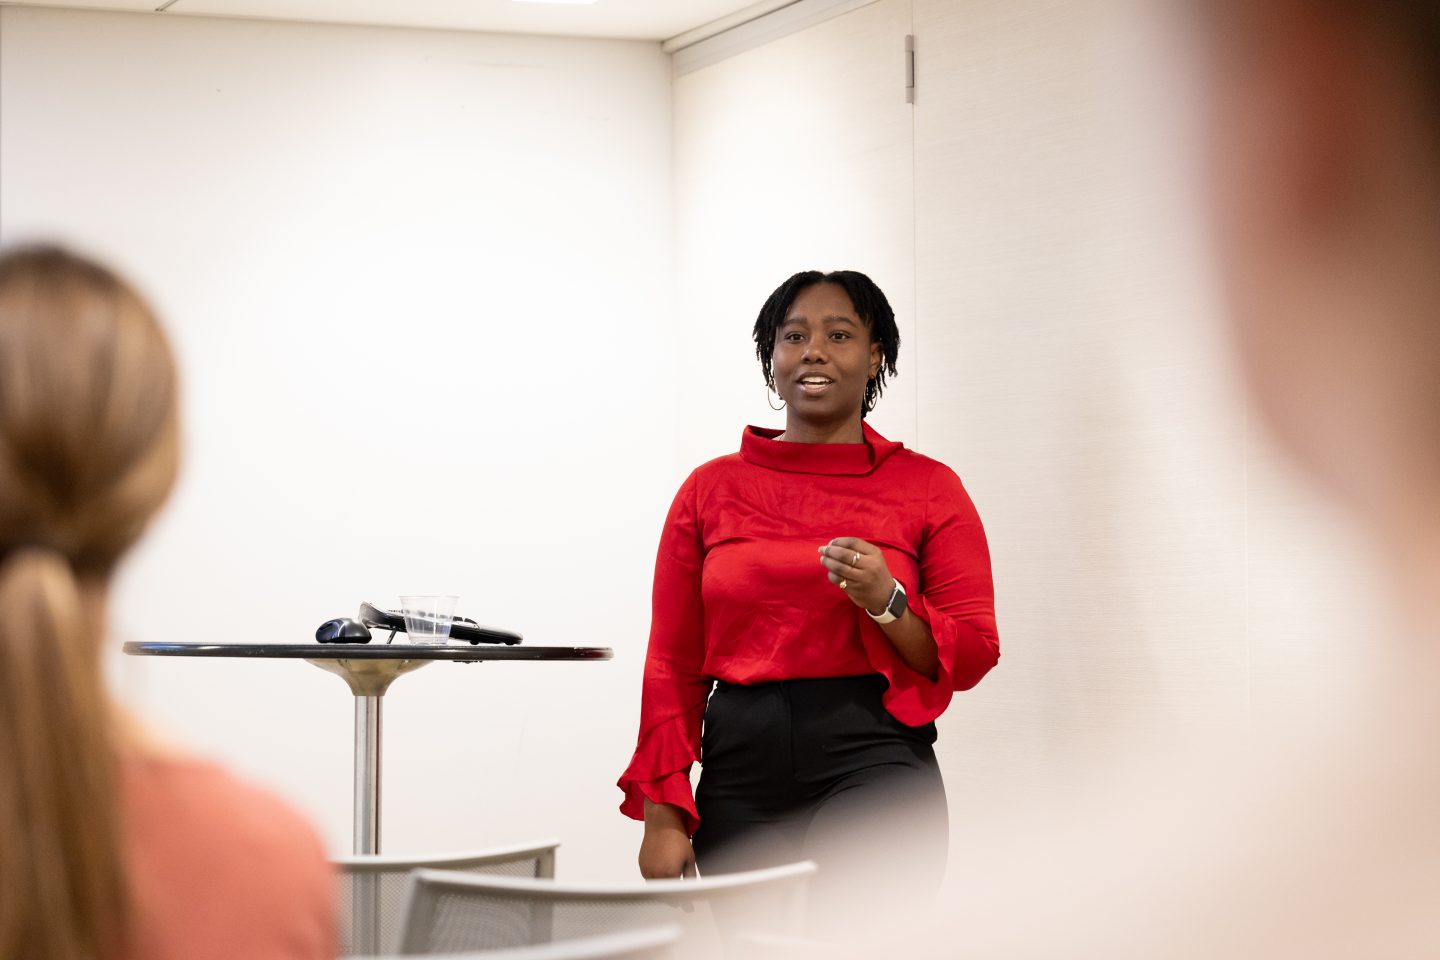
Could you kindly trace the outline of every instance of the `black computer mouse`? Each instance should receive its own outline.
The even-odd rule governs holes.
[[[351,618],[337,618],[325,622],[318,627],[315,634],[317,642],[326,643],[368,643],[372,638],[371,631],[363,624]]]

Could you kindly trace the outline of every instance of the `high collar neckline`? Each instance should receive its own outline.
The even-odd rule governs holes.
[[[887,440],[866,423],[862,423],[863,443],[810,443],[776,440],[783,430],[750,426],[743,432],[740,453],[745,461],[768,468],[790,472],[816,474],[862,476],[870,473],[895,452],[904,448],[902,443]]]

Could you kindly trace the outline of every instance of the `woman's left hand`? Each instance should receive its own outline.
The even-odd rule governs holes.
[[[859,538],[839,537],[819,549],[821,562],[827,570],[829,580],[844,591],[852,602],[868,611],[880,611],[888,604],[894,587],[894,579],[879,548]]]

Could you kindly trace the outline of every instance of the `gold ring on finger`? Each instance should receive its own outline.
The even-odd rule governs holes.
[[[850,566],[858,568],[860,558],[860,554],[858,552],[854,552],[854,557]]]
[[[848,580],[842,579],[838,585],[840,589],[845,590],[848,588]]]

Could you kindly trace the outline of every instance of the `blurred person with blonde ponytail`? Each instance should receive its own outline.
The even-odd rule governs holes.
[[[179,462],[178,379],[169,344],[149,308],[125,282],[103,267],[61,249],[34,247],[0,253],[0,960],[240,960],[334,957],[333,880],[313,832],[284,805],[205,762],[159,747],[117,711],[105,688],[101,670],[107,589],[112,572],[169,495]]]

